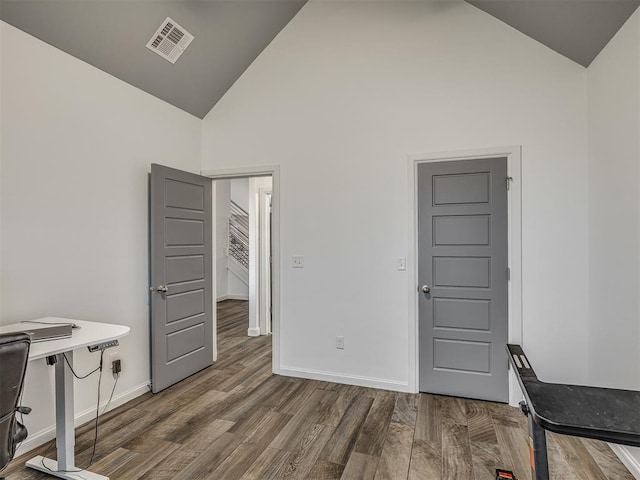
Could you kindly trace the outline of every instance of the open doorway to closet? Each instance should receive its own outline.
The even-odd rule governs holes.
[[[234,328],[241,326],[247,336],[271,335],[272,331],[272,281],[271,226],[272,222],[271,203],[273,185],[271,176],[256,176],[225,179],[214,179],[215,202],[216,258],[216,275],[218,316],[219,322],[232,317]]]

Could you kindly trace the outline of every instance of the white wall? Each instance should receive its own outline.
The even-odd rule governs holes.
[[[640,389],[640,190],[638,186],[640,181],[640,9],[628,21],[588,68],[589,162],[589,378],[590,384],[621,388]],[[628,449],[635,457],[640,476],[640,449]]]
[[[148,242],[148,174],[152,161],[193,172],[200,169],[200,121],[193,117],[2,22],[1,27],[2,49],[1,213],[2,223],[2,308],[0,322],[4,324],[46,316],[57,316],[128,325],[132,333],[121,341],[123,371],[115,395],[122,400],[145,391],[149,377]],[[25,418],[30,432],[29,444],[42,440],[41,432],[54,424],[52,369],[45,366],[43,360],[29,365],[23,403],[33,408],[33,413]],[[76,411],[90,414],[96,400],[97,376],[76,383]],[[76,364],[80,372],[86,372],[98,364],[99,354],[77,351]],[[102,399],[106,399],[114,382],[108,374],[103,381]]]
[[[249,178],[239,178],[230,180],[231,188],[231,199],[244,210],[248,212],[250,203],[250,197]]]
[[[228,269],[227,272],[227,294],[229,298],[241,300],[249,300],[249,288],[247,284],[237,275],[232,271]]]
[[[281,362],[282,372],[304,374],[325,372],[337,379],[403,389],[409,386],[408,294],[416,289],[407,282],[407,272],[395,271],[395,257],[408,255],[408,222],[407,154],[508,145],[523,145],[523,219],[524,345],[539,374],[547,380],[578,382],[587,380],[587,233],[586,72],[583,68],[466,3],[404,2],[309,2],[262,53],[203,121],[203,170],[272,163],[281,165]],[[304,269],[290,269],[291,255],[305,255]],[[345,350],[335,350],[335,335],[345,336]]]

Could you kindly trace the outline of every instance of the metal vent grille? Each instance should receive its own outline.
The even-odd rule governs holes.
[[[194,37],[172,19],[168,17],[161,25],[148,42],[146,46],[166,60],[174,64],[192,41]]]

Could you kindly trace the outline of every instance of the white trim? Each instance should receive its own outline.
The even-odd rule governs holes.
[[[411,393],[407,382],[400,382],[393,380],[379,378],[354,375],[347,375],[339,373],[285,366],[281,366],[280,375],[329,382],[380,389],[396,391],[406,393]]]
[[[243,295],[227,294],[229,295],[224,295],[217,297],[216,302],[220,302],[226,300],[241,300],[246,301],[250,300],[248,295]]]
[[[38,447],[55,438],[56,434],[56,427],[53,425],[34,433],[30,433],[26,440],[20,446],[16,451],[15,458],[33,449]],[[113,397],[108,412],[150,391],[150,380],[147,381],[122,393]],[[74,425],[76,428],[94,419],[96,410],[94,406],[74,415]],[[106,399],[99,405],[100,411],[107,405],[108,399]]]
[[[256,327],[252,328],[248,328],[247,333],[248,336],[253,337],[260,336],[260,329],[259,327]]]
[[[418,316],[417,297],[418,273],[417,264],[418,258],[417,243],[417,168],[420,163],[469,160],[499,157],[507,157],[507,175],[513,178],[508,193],[508,263],[511,275],[509,286],[509,342],[523,344],[522,309],[522,210],[521,193],[522,189],[521,160],[521,146],[516,146],[498,147],[446,152],[408,154],[409,230],[409,257],[407,263],[409,284],[409,343],[408,348],[409,360],[409,392],[417,393],[419,388],[418,355]],[[522,395],[514,375],[509,373],[509,404],[516,406]]]
[[[201,171],[201,175],[216,179],[228,179],[233,178],[271,175],[272,181],[272,268],[272,373],[280,374],[281,367],[280,362],[281,326],[280,317],[280,273],[282,268],[280,257],[280,177],[280,165],[264,165],[262,166],[254,166],[236,167]]]
[[[270,207],[268,204],[272,191],[272,187],[258,187],[258,193],[259,233],[258,238],[259,256],[258,309],[258,322],[261,335],[271,334],[271,323],[269,318],[269,314],[271,310],[271,303],[270,240]]]
[[[211,320],[213,328],[211,329],[212,339],[212,362],[216,362],[218,353],[217,350],[217,328],[214,327],[217,325],[217,300],[216,296],[218,291],[217,258],[217,253],[219,248],[217,234],[217,187],[215,182],[211,181],[211,255],[210,268],[212,273],[211,286]],[[225,291],[228,291],[228,282],[225,278]],[[228,233],[226,237],[228,241]]]
[[[248,271],[249,287],[249,335],[254,337],[253,332],[257,330],[259,334],[266,334],[261,329],[260,322],[261,302],[264,294],[261,290],[261,277],[263,273],[261,261],[262,253],[261,243],[262,239],[261,224],[260,193],[262,188],[266,188],[260,186],[263,181],[258,177],[253,176],[249,180],[249,206],[248,210],[249,216],[249,267]],[[271,185],[267,188],[271,189]]]
[[[636,480],[640,480],[640,461],[633,455],[629,451],[629,447],[623,445],[613,444],[609,443],[608,445],[629,471],[633,475]]]
[[[266,176],[278,174],[279,176],[280,166],[278,165],[262,165],[260,166],[248,166],[224,168],[219,169],[201,170],[200,175],[216,179],[223,179],[242,178],[260,176]]]

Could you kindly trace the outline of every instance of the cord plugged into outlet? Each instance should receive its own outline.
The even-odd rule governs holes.
[[[114,378],[115,379],[117,379],[120,375],[121,370],[122,372],[122,367],[121,360],[119,357],[119,352],[115,351],[111,356],[110,361],[111,359],[111,364],[112,374]]]
[[[117,359],[112,361],[112,372],[114,376],[118,376],[121,371],[121,360],[119,359]]]
[[[111,352],[110,353],[109,359],[111,364],[113,377],[116,378],[118,377],[120,372],[121,372],[122,367],[121,363],[120,354],[118,350],[115,350]]]

